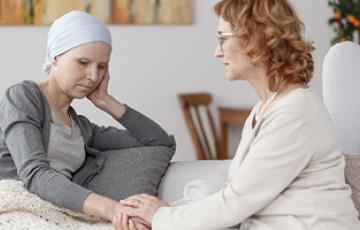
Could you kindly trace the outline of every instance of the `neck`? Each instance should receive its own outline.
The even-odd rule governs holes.
[[[256,92],[260,98],[262,102],[264,102],[268,100],[273,94],[274,93],[269,90],[268,79],[265,69],[259,68],[255,70],[254,70],[253,74],[250,75],[248,79],[249,83],[254,87]]]
[[[67,95],[66,94],[59,86],[54,76],[49,75],[45,80],[39,83],[39,87],[46,97],[52,109],[62,113],[67,114],[71,103],[73,99]]]

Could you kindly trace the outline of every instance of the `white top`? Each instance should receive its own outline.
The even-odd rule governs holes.
[[[351,191],[344,178],[344,158],[339,149],[331,120],[320,98],[309,89],[300,88],[273,102],[252,129],[252,119],[259,103],[254,107],[244,126],[241,142],[229,169],[228,177],[225,188],[206,198],[178,207],[163,207],[156,212],[153,219],[153,230],[174,229],[200,230],[221,229],[242,222],[241,229],[256,230],[347,230],[360,229],[360,223],[357,217],[357,213],[351,200]]]

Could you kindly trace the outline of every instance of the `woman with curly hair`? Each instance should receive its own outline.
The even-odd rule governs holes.
[[[360,225],[355,208],[351,200],[351,191],[344,178],[344,158],[339,147],[331,120],[321,100],[308,86],[313,76],[314,65],[311,53],[314,49],[313,45],[303,39],[302,32],[303,25],[287,0],[223,0],[215,5],[215,11],[219,19],[218,34],[219,42],[214,55],[223,62],[228,80],[244,80],[249,82],[261,99],[254,107],[244,126],[241,142],[229,169],[227,182],[221,190],[209,196],[178,207],[172,207],[157,198],[142,194],[133,196],[121,202],[129,207],[126,211],[127,215],[118,219],[117,229],[127,229],[127,216],[139,217],[151,223],[154,230],[171,229],[222,229],[241,222],[241,229],[256,230],[307,230],[316,229],[349,230],[360,229]]]

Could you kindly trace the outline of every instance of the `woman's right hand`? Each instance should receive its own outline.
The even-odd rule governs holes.
[[[134,217],[129,218],[129,216],[123,217],[123,213],[125,213],[129,207],[123,205],[119,202],[95,193],[90,193],[86,199],[84,203],[84,213],[90,215],[99,216],[112,222],[112,223],[116,230],[146,230],[151,229],[150,225],[145,221],[138,218]]]

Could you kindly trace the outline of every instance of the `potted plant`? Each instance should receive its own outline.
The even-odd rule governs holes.
[[[336,35],[331,41],[332,44],[345,41],[354,41],[360,43],[360,0],[329,0],[329,5],[333,10],[334,14],[332,16],[329,20],[329,24],[333,26]]]

